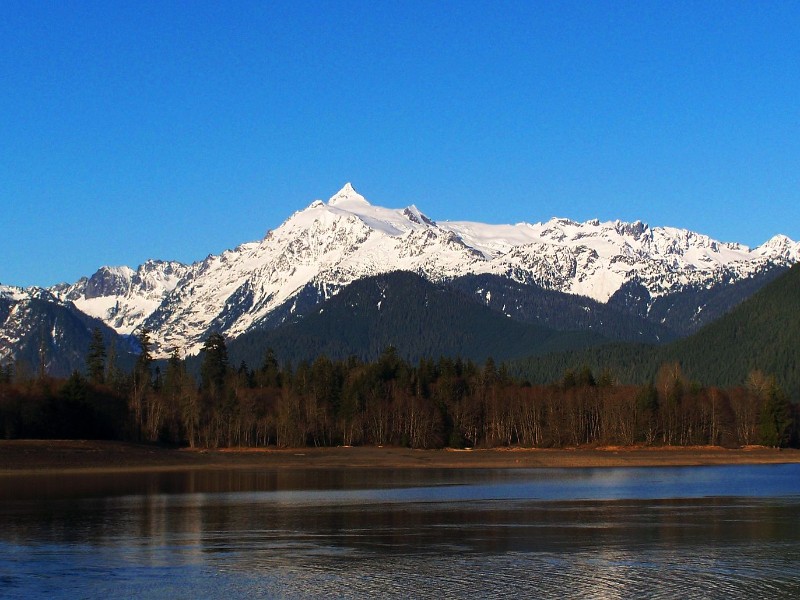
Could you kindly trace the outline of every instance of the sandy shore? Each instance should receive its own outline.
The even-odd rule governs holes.
[[[176,470],[245,468],[250,469],[356,469],[373,468],[388,469],[421,468],[535,468],[712,465],[739,464],[800,463],[800,450],[790,449],[778,450],[760,447],[729,449],[714,447],[647,447],[554,449],[424,450],[389,447],[357,447],[278,449],[233,449],[206,451],[183,449],[179,450],[119,442],[77,441],[0,440],[0,474],[59,472],[130,472]]]

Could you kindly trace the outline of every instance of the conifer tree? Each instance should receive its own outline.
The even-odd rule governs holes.
[[[201,367],[201,377],[203,389],[210,392],[219,392],[223,389],[228,367],[228,358],[226,345],[224,337],[220,334],[216,332],[211,334],[204,344],[202,349],[203,359]]]
[[[89,380],[92,384],[101,385],[105,383],[105,371],[106,351],[103,337],[100,329],[96,327],[93,331],[86,362]]]
[[[762,444],[767,446],[782,447],[786,445],[790,436],[792,422],[791,405],[785,394],[775,383],[773,378],[762,402],[759,423],[759,427]]]
[[[168,395],[173,395],[179,388],[182,383],[185,370],[178,347],[173,349],[168,360],[166,370],[164,382],[164,392]]]
[[[77,370],[75,370],[65,384],[61,390],[61,397],[67,402],[74,404],[79,404],[85,402],[86,398],[86,391],[85,380]],[[74,424],[63,424],[59,424],[63,426],[76,425]]]
[[[104,378],[106,383],[113,388],[117,389],[120,385],[121,375],[117,363],[117,349],[116,345],[113,341],[109,347],[106,363],[106,369]]]
[[[150,330],[144,327],[137,338],[140,347],[140,351],[134,370],[134,383],[137,388],[143,388],[146,384],[150,384],[152,379],[151,366],[153,360],[151,350]]]
[[[280,387],[280,371],[278,363],[272,348],[268,348],[265,355],[263,363],[258,375],[259,382],[262,387]]]
[[[151,352],[150,331],[144,327],[137,338],[140,346],[140,352],[133,371],[133,388],[130,400],[135,436],[140,437],[144,429],[145,421],[145,406],[148,394],[151,390],[152,380],[151,365],[153,361]]]

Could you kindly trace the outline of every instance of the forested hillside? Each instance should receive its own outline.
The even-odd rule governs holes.
[[[660,365],[669,362],[679,362],[688,377],[705,385],[733,386],[743,384],[750,373],[757,370],[775,377],[778,384],[796,400],[800,399],[800,267],[795,266],[723,317],[700,330],[697,334],[661,347],[640,345],[617,344],[586,350],[529,358],[509,365],[512,372],[533,382],[548,382],[560,378],[566,369],[578,369],[585,365],[599,371],[608,370],[621,381],[640,384],[654,379]]]
[[[677,334],[659,322],[651,322],[631,309],[612,302],[604,303],[585,297],[546,289],[533,283],[525,284],[497,275],[483,274],[461,276],[447,283],[448,287],[462,292],[477,302],[517,321],[531,323],[561,331],[580,331],[591,332],[611,340],[656,343],[668,341],[676,338]]]
[[[481,362],[490,356],[499,361],[525,356],[585,347],[605,342],[605,338],[591,332],[561,332],[530,323],[521,323],[478,303],[473,299],[444,285],[436,285],[410,272],[396,272],[362,279],[345,288],[306,317],[272,331],[255,331],[229,342],[229,354],[236,365],[243,360],[249,364],[256,364],[271,347],[280,361],[296,364],[302,360],[312,361],[321,354],[333,359],[342,359],[352,356],[365,360],[375,360],[386,346],[393,346],[402,358],[415,362],[422,358],[457,357]]]
[[[265,348],[257,360],[247,363],[229,351],[222,334],[209,335],[198,360],[196,378],[177,350],[163,366],[153,360],[147,331],[136,340],[141,351],[132,370],[121,369],[99,327],[90,338],[84,375],[77,371],[67,380],[5,364],[0,371],[0,435],[7,437],[101,437],[205,447],[278,445],[393,444],[416,447],[517,445],[543,447],[607,444],[728,445],[760,444],[779,446],[798,443],[798,395],[800,267],[795,267],[723,318],[686,339],[661,347],[621,344],[548,354],[506,366],[490,358],[475,360],[449,357],[408,360],[394,346],[377,350],[377,344],[395,340],[407,344],[405,351],[425,352],[434,332],[450,331],[449,349],[456,357],[464,349],[485,356],[500,348],[544,352],[565,340],[560,333],[511,321],[451,291],[406,273],[369,278],[326,303],[317,314],[295,325],[307,327],[309,360],[280,361],[274,351]],[[365,344],[377,355],[368,361],[349,354],[347,344]],[[325,355],[328,348],[347,358],[333,359]],[[287,348],[299,338],[294,335],[286,340]]]

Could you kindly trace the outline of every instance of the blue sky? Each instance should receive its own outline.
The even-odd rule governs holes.
[[[198,2],[45,2],[5,0],[0,11],[0,283],[41,286],[76,279],[105,264],[135,266],[149,257],[193,261],[260,237],[316,198],[327,199],[347,181],[374,203],[397,208],[413,203],[433,218],[500,222],[539,221],[554,217],[636,220],[695,229],[718,239],[756,245],[778,232],[800,238],[800,2],[530,2]]]

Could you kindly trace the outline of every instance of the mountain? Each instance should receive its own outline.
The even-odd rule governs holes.
[[[456,356],[481,362],[490,357],[500,360],[599,344],[608,341],[596,334],[584,332],[558,332],[538,325],[521,323],[485,306],[444,284],[434,284],[418,275],[407,272],[395,272],[361,279],[343,289],[303,318],[273,330],[249,332],[231,341],[228,346],[231,363],[235,366],[243,360],[252,366],[260,365],[268,348],[274,349],[277,359],[297,364],[301,360],[311,361],[321,353],[337,360],[355,356],[365,360],[375,360],[387,346],[394,346],[399,356],[413,362],[425,357]]]
[[[684,322],[686,313],[706,311],[691,298],[749,281],[760,282],[759,277],[798,261],[800,245],[780,235],[752,250],[738,244],[723,243],[686,230],[635,223],[589,221],[581,223],[559,218],[536,224],[492,225],[468,222],[432,220],[413,205],[398,210],[374,206],[348,184],[326,202],[316,200],[261,239],[189,265],[151,260],[136,269],[103,267],[97,273],[74,284],[57,286],[48,290],[61,304],[71,303],[86,314],[100,319],[124,336],[149,327],[156,356],[164,357],[176,346],[190,354],[198,352],[205,338],[214,330],[232,339],[248,332],[276,327],[306,313],[361,278],[397,271],[409,271],[436,283],[483,275],[500,282],[487,304],[494,308],[517,306],[515,318],[572,329],[565,315],[589,311],[591,317],[581,320],[593,329],[603,323],[604,335],[617,328],[614,339],[669,339],[684,332],[673,325]],[[545,314],[522,296],[542,290],[562,294],[557,311]],[[509,302],[497,296],[503,281],[508,282]],[[629,324],[618,327],[620,314],[638,316]],[[742,299],[731,293],[732,304]],[[670,311],[679,316],[670,321]],[[469,291],[478,295],[480,286]]]
[[[556,381],[568,369],[576,370],[586,365],[597,371],[609,370],[625,383],[643,383],[654,378],[660,364],[678,361],[689,378],[707,385],[733,386],[743,384],[750,371],[757,370],[776,377],[778,383],[796,400],[800,400],[800,287],[800,265],[795,265],[728,313],[701,329],[693,335],[662,346],[620,344],[521,360],[511,366],[513,372],[534,382]]]
[[[128,267],[102,267],[90,277],[85,277],[71,285],[62,284],[50,289],[60,300],[71,301],[80,310],[86,314],[104,321],[120,334],[130,334],[142,325],[147,318],[160,306],[166,296],[175,289],[180,281],[189,271],[189,267],[178,262],[170,261],[149,260],[135,270]]]
[[[497,275],[467,275],[451,280],[450,285],[472,296],[477,301],[517,320],[539,324],[559,330],[583,330],[598,333],[612,340],[649,343],[663,343],[687,336],[723,315],[771,281],[787,271],[788,267],[775,265],[746,278],[721,281],[709,286],[701,285],[682,286],[669,294],[653,298],[645,287],[636,280],[627,282],[605,303],[586,297],[547,290],[535,284],[525,284]]]
[[[74,370],[84,370],[85,360],[94,328],[99,328],[103,334],[107,347],[117,346],[119,366],[126,366],[130,361],[131,347],[102,321],[88,316],[71,304],[61,302],[48,291],[36,288],[26,289],[0,286],[0,365],[16,361],[18,369],[28,369],[32,375],[42,366],[48,374],[55,376],[67,376]]]

